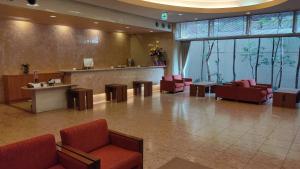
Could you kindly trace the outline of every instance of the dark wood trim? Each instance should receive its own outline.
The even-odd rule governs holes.
[[[59,146],[58,144],[57,149],[58,154],[63,154],[72,158],[87,166],[87,169],[100,169],[100,160],[92,160],[78,154],[67,149],[62,146]]]

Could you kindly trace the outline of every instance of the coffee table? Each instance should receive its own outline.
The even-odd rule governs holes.
[[[190,96],[203,97],[205,97],[206,88],[209,88],[209,95],[211,92],[211,87],[217,84],[218,83],[212,82],[202,82],[198,83],[194,83],[190,85]]]
[[[298,89],[291,89],[285,88],[281,88],[277,90],[273,93],[273,106],[283,107],[290,108],[297,108],[297,103],[299,103],[300,99],[300,90]]]
[[[195,163],[179,158],[175,158],[173,159],[169,162],[158,169],[212,169],[207,167],[206,167],[199,164]]]
[[[142,87],[143,84],[144,86],[144,97],[152,96],[152,90],[153,82],[151,81],[133,81],[134,96],[135,95],[141,95]]]

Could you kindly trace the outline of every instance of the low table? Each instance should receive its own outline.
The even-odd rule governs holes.
[[[152,96],[152,90],[153,82],[151,81],[133,81],[134,96],[135,95],[141,95],[141,90],[143,84],[144,86],[144,97]]]
[[[297,103],[299,103],[300,99],[300,90],[298,89],[293,89],[281,88],[273,92],[273,106],[283,107],[290,108],[297,108]]]
[[[106,100],[109,101],[113,101],[120,102],[127,101],[127,85],[119,84],[108,84],[106,85],[105,86]]]
[[[190,85],[190,96],[203,97],[205,97],[206,88],[209,88],[209,93],[211,93],[211,87],[217,84],[218,83],[212,82],[202,82],[198,83],[194,83]]]
[[[158,169],[212,169],[207,167],[206,167],[199,164],[194,163],[183,159],[177,158],[172,159],[170,162],[169,162]]]

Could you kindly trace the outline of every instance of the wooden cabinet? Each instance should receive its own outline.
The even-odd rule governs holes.
[[[28,100],[32,98],[30,91],[27,91],[21,90],[21,88],[34,80],[33,74],[30,74],[26,75],[4,75],[3,77],[4,87],[5,103],[8,104],[9,104],[13,102]],[[58,79],[63,79],[63,73],[40,73],[42,74],[38,74],[38,78],[40,82],[41,82],[45,81],[46,83],[49,79],[60,78]]]

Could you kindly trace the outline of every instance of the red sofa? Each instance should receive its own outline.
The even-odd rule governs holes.
[[[160,92],[166,91],[169,92],[173,93],[185,91],[184,90],[185,85],[183,80],[174,80],[172,75],[167,75],[169,76],[164,76],[160,82]]]
[[[95,166],[93,161],[84,158],[74,153],[67,150],[61,148],[57,149],[54,136],[52,135],[44,135],[37,137],[0,147],[0,168],[3,169],[98,169],[98,166]]]
[[[216,99],[220,98],[239,101],[251,102],[258,103],[260,104],[265,102],[272,98],[273,94],[271,85],[263,84],[256,84],[255,80],[242,80],[240,81],[236,81],[231,83],[220,85],[216,85],[214,90],[216,95],[215,94]]]
[[[183,81],[185,87],[186,86],[190,86],[192,83],[192,79],[190,78],[183,78],[182,75],[174,75],[172,76],[173,80],[182,81]]]
[[[107,122],[102,119],[88,123],[61,130],[60,132],[63,147],[73,152],[80,154],[85,157],[89,159],[100,159],[99,167],[102,169],[143,169],[143,140],[141,139],[129,136],[112,131],[108,130]]]

